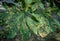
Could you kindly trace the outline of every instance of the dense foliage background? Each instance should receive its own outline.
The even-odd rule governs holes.
[[[2,38],[13,39],[17,36],[18,36],[19,33],[19,39],[22,41],[58,41],[56,40],[60,41],[60,34],[59,36],[60,32],[60,12],[59,5],[60,7],[59,3],[60,5],[59,1],[60,2],[59,0],[52,0],[54,1],[50,0],[16,0],[14,2],[13,0],[6,2],[7,1],[3,1],[3,6],[6,8],[7,12],[0,13],[1,18],[0,16],[1,20],[0,27],[0,37]]]

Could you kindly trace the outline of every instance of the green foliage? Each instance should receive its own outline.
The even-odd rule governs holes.
[[[47,35],[53,32],[56,32],[56,29],[59,29],[60,31],[60,25],[59,21],[55,18],[53,17],[54,13],[52,12],[57,12],[58,16],[59,15],[60,17],[60,11],[58,12],[56,11],[58,11],[58,8],[56,6],[50,7],[49,5],[46,9],[44,6],[45,4],[42,3],[41,0],[24,0],[24,2],[23,1],[23,0],[17,3],[21,4],[20,5],[20,7],[14,7],[16,6],[8,7],[5,3],[4,5],[5,7],[8,11],[4,13],[0,13],[2,14],[2,18],[1,16],[3,22],[1,24],[3,25],[1,26],[5,28],[2,30],[3,34],[0,33],[3,37],[4,34],[5,37],[10,38],[14,38],[17,34],[18,30],[21,34],[22,38],[23,41],[29,41],[30,38],[32,33],[36,34],[38,37],[38,35],[44,38],[44,37],[49,36]],[[25,7],[22,6],[24,5]],[[48,3],[50,3],[49,1]],[[26,3],[24,4],[22,3]],[[33,3],[35,4],[32,4]],[[29,5],[31,6],[28,6]]]

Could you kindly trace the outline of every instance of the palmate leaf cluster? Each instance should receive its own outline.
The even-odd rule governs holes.
[[[49,35],[47,34],[54,33],[57,31],[57,28],[60,32],[60,26],[59,19],[56,18],[56,16],[53,16],[57,14],[57,16],[60,16],[60,9],[59,11],[58,7],[56,7],[54,3],[53,7],[48,6],[44,7],[45,4],[42,3],[41,0],[20,0],[22,1],[18,0],[20,1],[18,2],[20,5],[20,7],[18,7],[14,6],[10,7],[5,4],[4,5],[4,6],[8,11],[4,13],[1,13],[1,19],[2,21],[0,25],[1,25],[1,29],[3,30],[0,30],[1,31],[0,34],[1,34],[0,37],[3,36],[1,37],[14,38],[17,34],[17,32],[20,32],[21,36],[23,41],[29,41],[30,36],[31,38],[32,33],[37,34],[35,35],[40,36],[44,38],[45,37]],[[50,1],[46,3],[48,3],[48,5],[50,5]],[[46,7],[47,7],[47,8],[46,9]]]

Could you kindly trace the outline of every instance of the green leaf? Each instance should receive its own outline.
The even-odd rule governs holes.
[[[24,0],[24,1],[26,5],[30,5],[32,2],[32,0]]]
[[[32,13],[32,17],[33,15],[36,19],[37,20],[39,21],[37,22],[31,18],[28,17],[27,20],[27,24],[32,31],[36,34],[38,35],[38,33],[41,37],[45,37],[50,33],[54,31],[52,30],[50,24],[49,26],[49,22],[48,19],[43,16],[40,14],[41,15]]]
[[[38,4],[36,3],[37,4],[33,4],[31,7],[32,11],[34,11],[38,8]]]

